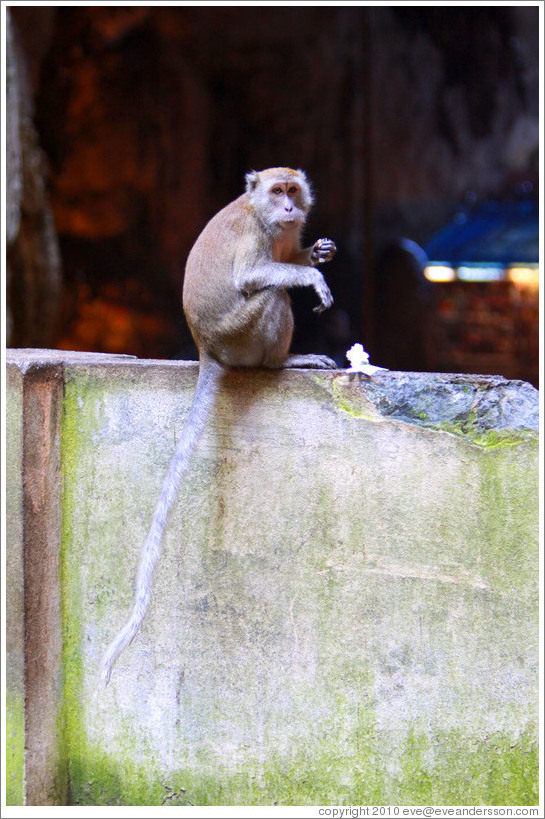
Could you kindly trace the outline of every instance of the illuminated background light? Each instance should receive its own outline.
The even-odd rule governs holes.
[[[424,269],[424,275],[430,282],[447,282],[454,281],[456,277],[454,269],[450,266],[443,264],[429,264]]]
[[[475,282],[483,282],[500,281],[505,278],[505,272],[503,266],[491,264],[467,264],[458,266],[456,273],[458,278],[462,281]]]
[[[537,289],[539,286],[539,265],[521,264],[511,266],[508,271],[508,277],[510,281],[519,286],[528,286]]]

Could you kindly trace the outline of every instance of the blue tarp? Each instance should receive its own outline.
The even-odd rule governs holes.
[[[539,210],[536,202],[529,200],[503,202],[487,201],[471,212],[458,214],[452,222],[438,232],[423,247],[430,261],[448,263],[454,266],[463,263],[485,262],[506,265],[514,262],[539,263]]]

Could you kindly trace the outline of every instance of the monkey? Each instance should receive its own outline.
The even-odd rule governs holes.
[[[167,471],[142,552],[137,574],[134,604],[129,619],[104,654],[101,675],[105,686],[109,681],[113,665],[119,655],[133,640],[144,618],[151,596],[151,581],[169,511],[185,473],[188,469],[200,434],[208,424],[223,375],[231,368],[336,368],[335,361],[323,355],[289,355],[294,323],[288,288],[311,286],[320,300],[314,311],[319,313],[333,305],[333,298],[323,276],[316,265],[330,261],[336,252],[335,243],[329,239],[319,239],[311,247],[301,248],[301,234],[314,198],[305,171],[279,167],[246,173],[246,191],[217,213],[206,225],[191,249],[186,262],[182,298],[184,314],[199,353],[199,374],[188,416]]]

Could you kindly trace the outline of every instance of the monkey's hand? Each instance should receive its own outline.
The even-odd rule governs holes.
[[[333,303],[333,298],[329,288],[322,276],[314,284],[314,288],[321,302],[317,307],[313,308],[313,312],[320,313],[329,308],[330,308]]]
[[[311,251],[310,260],[312,265],[316,265],[328,262],[333,258],[336,252],[336,247],[334,242],[329,239],[318,239],[313,246]]]

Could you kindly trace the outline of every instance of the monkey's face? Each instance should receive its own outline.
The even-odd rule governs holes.
[[[268,186],[268,197],[275,222],[281,224],[286,228],[295,227],[302,224],[305,220],[308,209],[300,186],[293,182],[283,182],[277,181]]]
[[[309,185],[303,172],[289,169],[269,169],[258,173],[253,172],[247,176],[247,190],[250,200],[264,224],[270,229],[279,230],[299,230],[304,223],[312,202]]]

